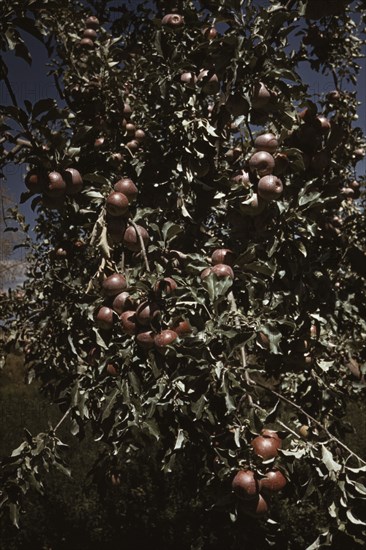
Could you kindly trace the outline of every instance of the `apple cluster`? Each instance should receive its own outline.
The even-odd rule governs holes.
[[[171,323],[169,328],[161,329],[162,310],[164,306],[164,297],[172,296],[177,288],[177,283],[172,277],[166,277],[157,281],[154,286],[150,298],[137,301],[130,294],[125,276],[120,273],[113,273],[103,280],[101,289],[106,302],[97,311],[95,317],[96,326],[104,331],[110,331],[113,327],[117,318],[120,329],[124,334],[135,337],[135,341],[139,347],[145,350],[155,349],[164,355],[168,346],[173,344],[177,339],[191,333],[192,329],[188,321],[181,318],[174,319]]]
[[[95,45],[94,43],[97,38],[97,31],[100,25],[99,19],[95,16],[89,16],[85,22],[85,29],[83,30],[83,34],[79,44],[80,47],[91,50],[94,49]]]
[[[240,512],[253,517],[260,517],[267,513],[269,509],[269,502],[272,495],[277,493],[283,489],[287,483],[286,478],[280,470],[272,465],[267,467],[268,461],[274,461],[282,444],[281,439],[276,431],[264,428],[261,433],[250,442],[254,453],[262,462],[260,468],[255,470],[250,468],[240,469],[236,474],[232,481],[232,488],[235,494],[238,498],[238,508]]]
[[[235,257],[232,250],[224,248],[214,250],[211,256],[211,261],[212,265],[204,269],[201,273],[201,279],[203,280],[207,277],[213,272],[216,276],[216,277],[220,279],[229,278],[234,279],[234,273],[232,267],[234,263]]]
[[[66,195],[74,195],[80,192],[83,188],[83,180],[79,171],[75,168],[69,167],[62,171],[53,171],[47,172],[38,168],[33,168],[26,174],[25,181],[25,185],[32,194],[43,194],[43,202],[45,206],[51,207],[59,205],[65,196]]]
[[[280,178],[274,174],[276,167],[276,161],[273,155],[277,151],[278,145],[277,137],[273,133],[267,132],[257,136],[254,142],[255,151],[249,159],[248,164],[249,173],[243,170],[233,176],[232,180],[238,183],[242,183],[244,188],[248,188],[250,184],[250,175],[257,179],[257,190],[247,199],[241,202],[240,207],[241,212],[245,214],[254,215],[260,214],[266,206],[267,202],[279,199],[283,192],[283,184]]]

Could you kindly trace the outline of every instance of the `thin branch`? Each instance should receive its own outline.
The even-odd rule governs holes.
[[[133,220],[131,218],[129,221],[134,228],[138,236],[141,248],[141,252],[144,259],[147,272],[151,272],[150,268],[146,252],[146,250],[144,242],[142,236],[139,231],[137,226]]]
[[[335,436],[329,432],[329,430],[320,422],[308,413],[300,406],[278,392],[259,382],[252,380],[251,383],[268,391],[286,403],[300,412],[304,415],[314,424],[320,429],[327,434],[330,439],[334,441],[341,447],[363,464],[366,465],[366,461],[365,461]]]
[[[7,75],[8,71],[8,69],[3,59],[1,57],[2,72],[2,78],[4,81],[9,94],[13,104],[16,107],[18,107],[17,99],[13,90],[10,82]]]
[[[52,432],[55,433],[64,421],[67,418],[71,411],[71,406],[64,414],[60,420],[55,427],[55,428],[52,429]]]

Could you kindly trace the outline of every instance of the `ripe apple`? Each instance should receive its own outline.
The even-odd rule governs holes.
[[[249,166],[251,170],[261,177],[271,174],[273,171],[275,166],[275,162],[273,156],[269,153],[265,151],[258,151],[251,156],[249,160]]]
[[[136,127],[133,123],[129,122],[127,122],[125,126],[125,130],[127,134],[129,137],[133,137],[135,133],[136,129]]]
[[[187,335],[192,333],[192,327],[189,321],[183,319],[179,319],[175,321],[174,322],[171,328],[174,332],[176,332],[179,337],[183,337]]]
[[[104,148],[106,144],[105,141],[106,141],[105,137],[101,136],[101,137],[95,139],[94,144],[94,148],[98,150],[102,149]]]
[[[233,162],[239,158],[243,153],[243,151],[241,147],[237,146],[235,147],[230,149],[225,153],[225,157],[230,163]]]
[[[114,184],[114,190],[125,195],[130,202],[131,202],[136,199],[138,192],[138,190],[132,179],[125,177],[123,177]]]
[[[240,207],[240,211],[244,214],[255,216],[261,214],[264,210],[266,206],[266,201],[261,198],[257,193],[253,193],[249,200],[241,202]]]
[[[328,118],[327,118],[323,115],[318,115],[316,118],[317,124],[318,122],[317,126],[321,128],[320,129],[321,134],[328,134],[331,129],[331,123]]]
[[[82,190],[83,186],[83,181],[81,175],[79,171],[75,169],[70,167],[65,170],[63,176],[66,183],[66,195],[73,195],[78,193]]]
[[[204,93],[211,95],[216,94],[220,89],[220,85],[219,80],[217,75],[211,71],[207,69],[202,69],[199,74],[197,78],[197,83],[201,83],[201,88]]]
[[[334,103],[335,103],[341,99],[341,94],[338,90],[334,90],[329,92],[328,92],[326,96],[329,102]]]
[[[126,143],[126,147],[133,153],[137,152],[140,146],[140,142],[135,139],[133,139]]]
[[[259,180],[258,185],[257,192],[259,196],[266,201],[279,199],[283,191],[283,185],[281,180],[277,176],[273,175],[266,175]]]
[[[245,189],[250,187],[250,178],[248,173],[244,170],[240,170],[240,171],[234,174],[230,179],[234,183],[242,185]]]
[[[113,191],[106,199],[106,209],[109,215],[115,217],[127,215],[128,211],[129,202],[127,197],[122,193],[117,191]]]
[[[138,345],[144,349],[151,349],[153,348],[155,344],[154,337],[154,333],[151,331],[144,331],[138,333],[135,338]]]
[[[125,292],[121,292],[115,296],[114,301],[113,299],[112,307],[115,312],[120,315],[126,310],[130,310],[131,311],[133,309],[134,303],[128,292],[124,291]]]
[[[259,151],[265,151],[272,154],[273,153],[277,150],[278,146],[278,142],[277,138],[273,133],[267,132],[256,137],[254,144],[255,148]]]
[[[95,16],[90,16],[86,19],[85,24],[85,26],[89,29],[97,30],[99,28],[100,24],[99,19]]]
[[[309,438],[309,434],[310,430],[309,426],[305,425],[303,425],[299,428],[298,432],[300,436],[304,439],[308,439]]]
[[[218,33],[217,32],[216,28],[211,26],[212,27],[204,27],[201,31],[205,38],[209,39],[207,40],[212,40],[216,38]]]
[[[95,46],[94,41],[89,38],[82,38],[79,43],[80,46],[86,49],[90,49],[90,50],[94,48]]]
[[[356,161],[357,162],[363,160],[363,159],[365,156],[366,152],[364,148],[360,147],[358,148],[356,148],[353,153],[353,156]]]
[[[165,352],[165,348],[170,345],[176,340],[178,336],[176,332],[170,329],[166,329],[155,335],[154,340],[155,346],[158,350],[159,351],[163,353]]]
[[[236,496],[240,498],[245,500],[255,498],[258,496],[259,490],[259,484],[254,471],[243,469],[239,470],[232,481],[232,488]]]
[[[173,278],[169,277],[166,277],[162,279],[157,281],[154,286],[154,290],[156,293],[170,295],[174,293],[178,286],[176,282]]]
[[[131,116],[133,111],[132,107],[130,103],[125,102],[123,108],[123,114],[126,118],[128,121],[130,117]]]
[[[266,86],[262,83],[257,83],[254,88],[251,100],[252,107],[255,109],[261,109],[267,106],[271,99],[271,93]]]
[[[108,307],[104,306],[102,306],[98,311],[98,312],[96,316],[96,323],[99,328],[103,330],[108,330],[112,329],[113,325],[113,320],[114,313],[112,309]]]
[[[184,17],[176,13],[166,14],[162,19],[162,25],[168,26],[169,27],[173,29],[177,29],[181,28],[184,24]]]
[[[157,304],[151,303],[148,301],[144,301],[137,307],[136,312],[136,319],[139,324],[143,326],[149,325],[156,318],[160,316],[160,312],[159,308]]]
[[[146,136],[145,132],[141,129],[137,129],[135,132],[134,137],[135,141],[139,141],[137,142],[142,143],[144,140]]]
[[[141,251],[141,245],[139,235],[142,239],[145,247],[146,247],[149,239],[149,236],[145,228],[137,224],[137,232],[134,226],[130,225],[126,230],[123,239],[123,243],[126,248],[132,251]]]
[[[116,296],[120,293],[127,287],[127,283],[125,278],[122,274],[118,273],[114,273],[105,279],[104,279],[102,283],[102,287],[103,291],[106,296]]]
[[[261,435],[253,439],[251,443],[255,454],[265,460],[268,460],[276,457],[278,453],[278,450],[281,446],[281,440],[279,441],[272,437],[265,437]]]
[[[38,193],[42,192],[43,188],[44,179],[41,174],[39,170],[35,169],[31,169],[26,175],[25,180],[25,184],[29,191],[33,193]]]
[[[119,318],[123,332],[129,335],[134,335],[137,331],[135,312],[135,311],[131,310],[127,310],[122,313]]]
[[[233,251],[229,249],[223,248],[218,249],[214,250],[211,256],[212,264],[215,265],[220,264],[224,264],[232,267],[234,263],[235,259],[235,256]]]
[[[97,33],[94,29],[90,28],[86,28],[83,32],[83,38],[85,38],[89,39],[93,41],[95,41],[97,37]]]
[[[65,193],[66,187],[66,183],[62,176],[59,172],[53,171],[48,174],[46,181],[46,186],[45,191],[46,195],[52,198],[62,197]]]
[[[182,73],[180,77],[180,81],[188,87],[194,87],[197,81],[197,78],[195,74],[187,71],[187,72]]]
[[[111,376],[117,376],[118,374],[118,369],[116,365],[111,363],[108,363],[106,367],[106,372]]]
[[[271,493],[275,493],[280,491],[286,486],[287,482],[285,477],[280,470],[274,469],[267,472],[264,478],[259,481],[260,490],[266,492]]]
[[[240,506],[239,510],[243,513],[250,516],[255,518],[264,516],[268,511],[268,505],[266,501],[261,494],[258,494],[257,497],[250,500],[240,502]]]

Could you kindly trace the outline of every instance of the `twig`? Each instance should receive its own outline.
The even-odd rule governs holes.
[[[303,410],[303,408],[292,401],[278,392],[259,382],[252,380],[251,383],[268,391],[300,412],[304,415],[314,424],[320,429],[326,433],[329,438],[337,443],[341,447],[363,464],[366,465],[366,462],[335,436],[329,432],[327,428],[307,412]]]
[[[18,106],[17,100],[7,75],[8,69],[3,59],[1,57],[2,72],[2,78],[4,81],[9,94],[13,104],[15,107],[19,107]]]
[[[55,427],[55,428],[52,429],[52,432],[55,433],[70,413],[71,411],[71,406],[64,414],[60,420]]]
[[[141,248],[141,252],[142,254],[144,259],[147,272],[150,272],[150,268],[147,256],[146,251],[145,245],[141,234],[138,229],[137,225],[135,223],[131,218],[129,221],[134,228],[138,236]]]

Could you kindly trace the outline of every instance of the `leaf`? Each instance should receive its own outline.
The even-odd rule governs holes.
[[[352,510],[348,508],[346,511],[347,518],[352,522],[350,523],[362,525],[366,525],[366,522],[363,521],[357,518],[353,515]]]
[[[183,429],[179,429],[174,448],[174,450],[181,449],[186,439]]]
[[[14,526],[19,529],[19,508],[18,504],[14,503],[10,503],[9,506],[9,510],[10,518]]]
[[[327,469],[328,469],[329,473],[338,472],[342,469],[342,466],[335,461],[331,452],[322,444],[322,460]]]
[[[34,104],[33,107],[32,114],[33,118],[38,118],[36,117],[43,113],[50,110],[51,108],[56,106],[56,102],[54,99],[48,98],[46,99],[41,99]]]
[[[101,420],[103,421],[108,417],[109,417],[115,403],[118,395],[120,393],[118,389],[116,389],[107,397],[106,401],[106,405],[103,411],[102,417]]]
[[[172,222],[166,222],[163,227],[162,229],[162,233],[164,241],[166,244],[170,242],[174,237],[183,231],[182,227],[179,225]]]

